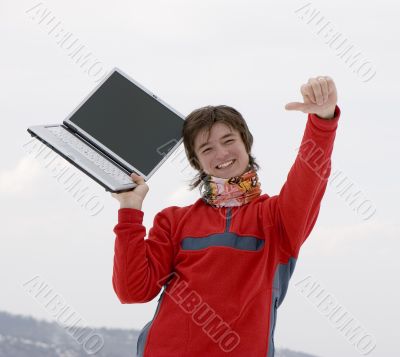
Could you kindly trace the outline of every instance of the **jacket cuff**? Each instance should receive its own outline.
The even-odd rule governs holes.
[[[118,223],[142,223],[144,214],[144,212],[140,210],[132,208],[120,208],[118,211]]]
[[[341,111],[338,105],[336,105],[334,113],[334,117],[330,119],[326,119],[318,117],[319,116],[313,113],[309,113],[309,119],[315,127],[316,127],[321,130],[325,131],[329,131],[333,129],[336,129],[341,113]]]

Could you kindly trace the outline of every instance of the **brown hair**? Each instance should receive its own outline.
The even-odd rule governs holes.
[[[195,153],[194,145],[194,141],[197,134],[204,129],[210,134],[211,127],[217,122],[222,123],[239,132],[245,146],[246,150],[249,155],[249,167],[256,171],[260,168],[251,154],[251,149],[253,142],[253,138],[243,117],[237,110],[229,106],[223,105],[213,106],[209,105],[197,109],[191,112],[185,119],[182,130],[183,141],[186,154],[190,164],[194,169],[198,170],[198,172],[190,184],[190,191],[200,185],[200,191],[202,187],[202,181],[207,175],[201,168],[197,157]]]

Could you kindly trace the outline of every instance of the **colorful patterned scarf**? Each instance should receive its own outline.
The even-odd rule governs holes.
[[[208,175],[203,180],[204,191],[202,194],[202,199],[207,203],[215,207],[223,207],[240,206],[245,204],[260,196],[261,192],[260,188],[261,184],[258,180],[257,172],[251,169],[241,175],[227,179]]]

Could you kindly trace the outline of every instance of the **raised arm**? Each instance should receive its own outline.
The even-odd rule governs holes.
[[[331,158],[340,112],[340,108],[336,105],[337,99],[336,89],[332,79],[324,76],[323,80],[311,78],[307,84],[302,86],[301,91],[305,103],[290,103],[286,105],[286,109],[293,110],[298,110],[308,113],[308,118],[306,126],[296,159],[289,172],[286,180],[278,196],[273,197],[274,221],[282,239],[281,244],[282,249],[292,256],[297,257],[300,247],[309,235],[316,222],[331,170]]]
[[[148,238],[144,239],[146,233],[146,229],[142,223],[144,213],[141,210],[129,208],[120,208],[118,211],[118,223],[113,230],[116,235],[114,255],[114,260],[112,281],[113,287],[121,303],[140,303],[150,301],[158,294],[165,282],[164,279],[172,270],[174,251],[173,245],[171,241],[171,233],[170,220],[167,213],[169,209],[165,209],[157,214],[154,218],[153,227],[150,229]]]

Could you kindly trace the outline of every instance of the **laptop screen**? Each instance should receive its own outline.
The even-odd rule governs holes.
[[[111,75],[72,115],[68,120],[80,127],[103,145],[141,172],[146,176],[158,165],[168,151],[181,140],[181,131],[184,119],[154,98],[120,73],[115,70]]]

